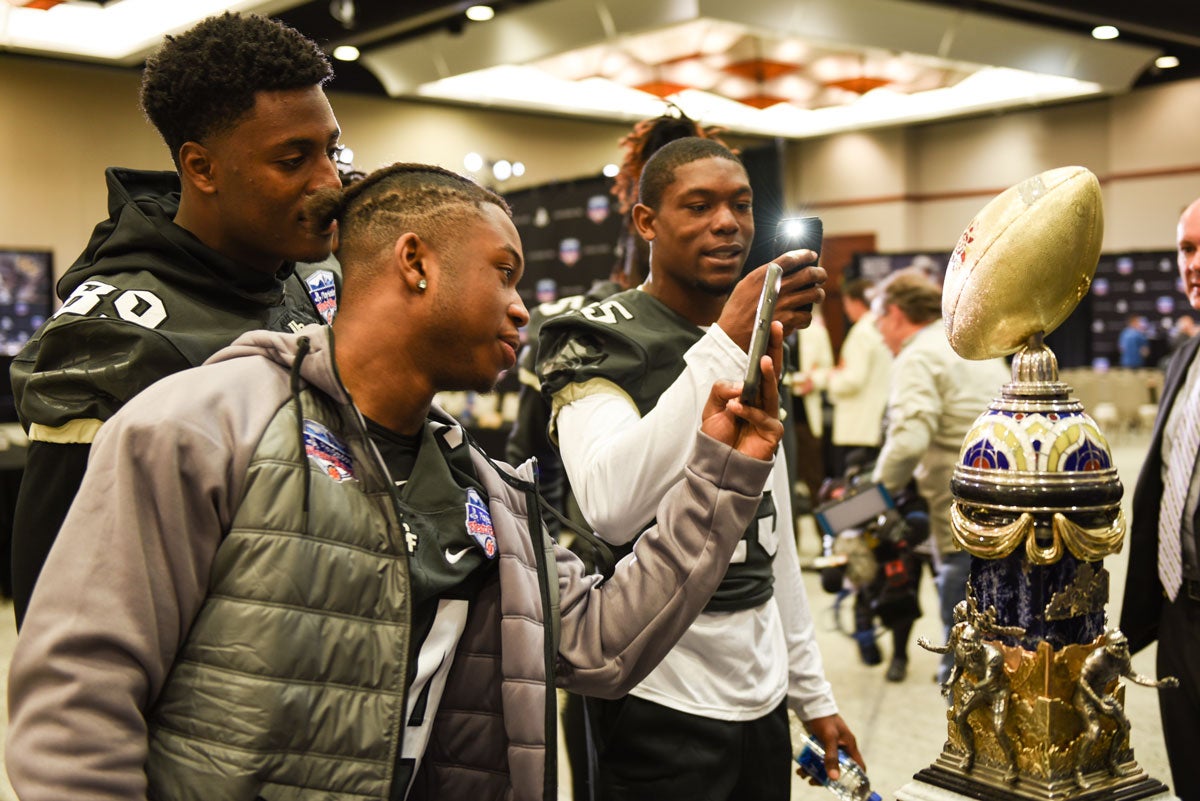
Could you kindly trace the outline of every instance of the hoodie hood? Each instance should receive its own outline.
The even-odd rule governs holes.
[[[294,265],[288,264],[275,276],[265,275],[218,254],[186,230],[173,223],[180,201],[180,180],[175,172],[145,171],[111,167],[106,170],[109,217],[96,226],[85,250],[62,277],[57,286],[58,296],[64,300],[84,281],[119,274],[147,271],[163,282],[202,297],[211,296],[227,305],[231,296],[244,298],[255,305],[275,305],[281,301],[284,280],[293,271]]]
[[[338,374],[334,357],[332,330],[328,325],[311,324],[293,334],[266,330],[250,331],[240,336],[228,346],[213,354],[204,364],[212,364],[250,356],[259,356],[266,358],[291,372],[300,357],[299,374],[300,378],[316,387],[340,403],[350,403],[351,399]],[[301,357],[301,339],[308,339],[308,344]]]

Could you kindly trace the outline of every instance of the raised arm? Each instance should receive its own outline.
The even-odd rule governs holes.
[[[765,411],[744,406],[736,399],[741,385],[721,383],[712,388],[683,479],[670,489],[657,508],[657,524],[639,539],[632,554],[619,562],[610,580],[602,583],[582,577],[582,566],[569,554],[559,548],[561,635],[558,676],[562,686],[590,695],[618,697],[640,682],[671,648],[703,608],[725,574],[728,561],[757,508],[783,430],[778,418],[778,394],[771,362],[764,357]]]
[[[742,376],[748,357],[715,325],[685,355],[686,368],[677,380],[661,395],[655,407],[642,418],[632,400],[615,385],[578,399],[564,402],[564,392],[555,397],[558,440],[567,473],[583,514],[601,537],[617,545],[630,541],[655,516],[658,502],[670,487],[681,479],[700,418],[700,413],[714,382]]]

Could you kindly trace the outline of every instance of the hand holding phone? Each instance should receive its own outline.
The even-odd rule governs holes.
[[[823,239],[823,222],[818,216],[786,218],[779,222],[779,232],[777,238],[780,242],[784,251],[807,249],[813,251],[820,258]],[[801,309],[805,311],[812,311],[812,304],[805,304]]]
[[[783,271],[779,265],[773,262],[768,265],[762,290],[759,298],[754,327],[752,331],[749,352],[749,361],[740,398],[741,402],[749,406],[761,407],[761,361],[766,352],[770,337],[770,328],[779,294]]]

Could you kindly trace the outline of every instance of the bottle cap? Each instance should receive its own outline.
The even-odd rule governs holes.
[[[868,797],[867,801],[882,801],[881,796],[876,792],[871,792]]]

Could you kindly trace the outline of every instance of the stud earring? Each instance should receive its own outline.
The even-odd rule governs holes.
[[[418,291],[422,292],[427,289],[427,280],[423,278],[418,281],[417,285]]]

